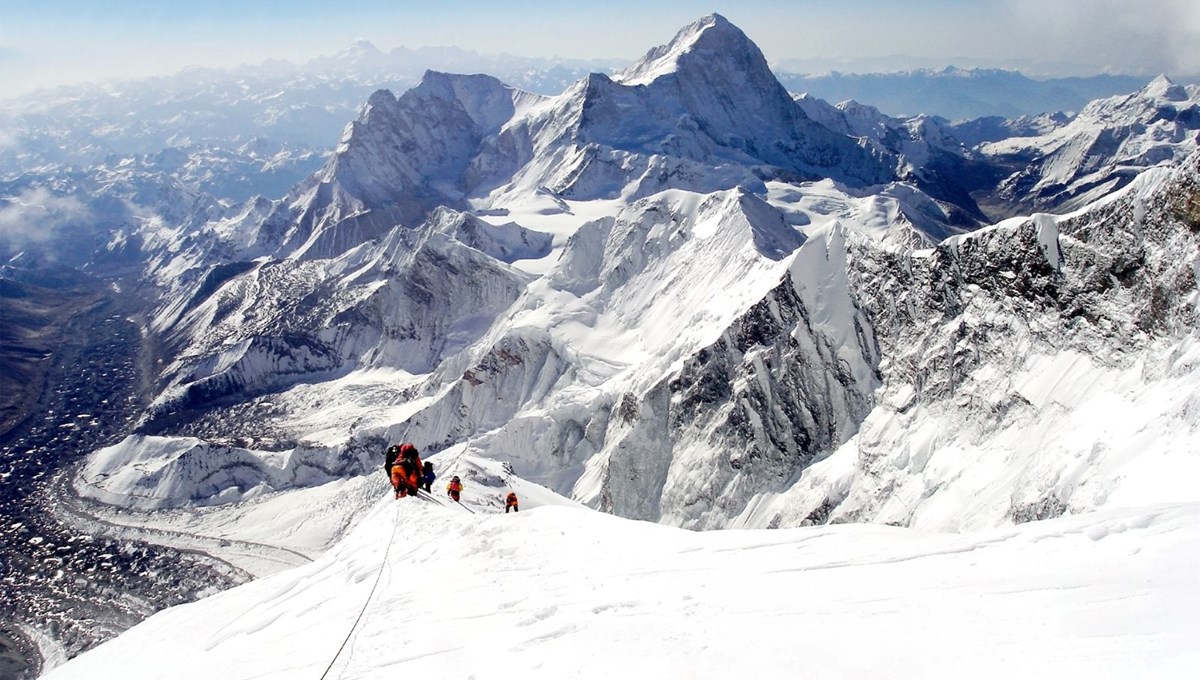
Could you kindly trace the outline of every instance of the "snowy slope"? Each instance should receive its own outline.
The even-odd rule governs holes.
[[[1190,565],[1200,556],[1200,508],[1194,505],[1163,505],[1086,515],[971,535],[932,534],[881,526],[847,526],[771,531],[690,532],[583,511],[517,480],[511,480],[526,499],[519,515],[500,515],[494,499],[505,488],[468,483],[463,508],[442,501],[380,498],[344,539],[316,561],[193,603],[164,611],[119,637],[49,672],[48,680],[171,678],[411,677],[448,678],[747,677],[778,674],[837,678],[926,677],[1186,678],[1195,674],[1199,584]]]

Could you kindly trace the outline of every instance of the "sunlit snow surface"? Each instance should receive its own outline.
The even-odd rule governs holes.
[[[379,495],[342,541],[313,562],[162,613],[46,675],[49,680],[300,678],[722,678],[1039,677],[1072,678],[1194,677],[1200,662],[1195,633],[1200,627],[1200,583],[1193,566],[1200,557],[1200,506],[1189,503],[1113,510],[967,535],[936,534],[883,526],[848,525],[782,530],[738,530],[697,533],[590,512],[529,483],[508,479],[523,498],[522,513],[498,514],[503,488],[470,481],[499,473],[494,463],[459,458],[453,465],[468,480],[463,509],[445,500],[390,499],[381,476],[375,482]],[[346,485],[333,483],[306,500],[306,508],[334,502]],[[292,524],[298,513],[280,513],[274,523],[262,516],[264,535]]]

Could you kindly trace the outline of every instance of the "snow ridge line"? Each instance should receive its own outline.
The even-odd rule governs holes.
[[[388,558],[399,522],[399,507],[397,504],[393,522],[393,530],[384,553],[376,578],[368,595],[364,602],[363,606],[339,648],[321,676],[319,680],[325,679],[357,629],[376,591],[385,567],[388,563]]]

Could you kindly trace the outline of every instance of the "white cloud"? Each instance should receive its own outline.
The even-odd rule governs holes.
[[[1043,59],[1084,62],[1100,70],[1151,73],[1200,74],[1200,4],[1193,0],[1143,0],[1135,3],[1124,0],[1077,0],[1070,2],[1048,2],[1044,0],[1007,0],[1017,28],[1024,33],[1014,41]]]
[[[1090,75],[1103,72],[1150,76],[1162,72],[1179,76],[1200,74],[1200,3],[1195,0],[1008,0],[924,0],[906,3],[885,3],[880,0],[846,0],[840,3],[794,5],[771,12],[745,12],[745,17],[731,16],[774,62],[789,62],[793,70],[891,71],[913,68],[949,66],[1014,68],[1039,76]]]
[[[43,188],[26,189],[18,196],[0,200],[0,242],[14,250],[19,250],[30,246],[49,242],[64,228],[92,220],[92,211],[77,198],[72,196],[58,196]]]
[[[17,149],[20,145],[20,138],[19,134],[10,128],[10,123],[0,119],[0,151],[4,151]]]

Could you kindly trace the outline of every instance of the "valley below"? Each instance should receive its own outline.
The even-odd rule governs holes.
[[[69,657],[119,633],[163,607],[191,600],[246,579],[245,575],[200,553],[152,545],[138,540],[88,533],[64,522],[55,507],[72,502],[69,484],[61,483],[90,452],[119,440],[131,427],[140,406],[142,372],[139,367],[140,332],[130,316],[138,312],[139,298],[110,281],[81,276],[69,286],[60,288],[26,325],[5,323],[8,331],[24,330],[25,344],[5,343],[3,392],[8,395],[6,429],[0,436],[0,534],[6,547],[0,577],[0,677],[19,679],[38,677],[42,656]],[[6,323],[19,317],[6,313]]]

